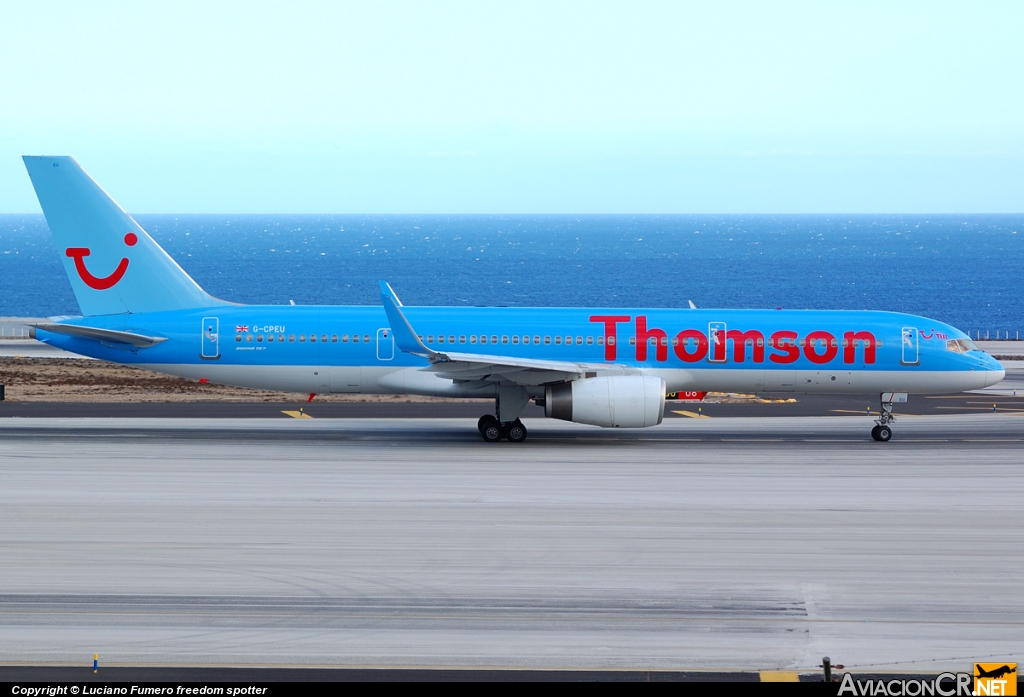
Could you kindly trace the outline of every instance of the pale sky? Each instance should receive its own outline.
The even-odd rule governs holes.
[[[1024,212],[1024,3],[944,2],[620,2],[403,3],[31,2],[0,0],[0,214],[40,211],[19,156],[25,154],[72,155],[131,213],[925,213]]]

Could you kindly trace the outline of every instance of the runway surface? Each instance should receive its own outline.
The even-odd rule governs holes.
[[[526,420],[531,438],[522,445],[481,443],[473,419],[0,419],[0,655],[7,664],[85,663],[97,652],[105,665],[284,665],[745,670],[794,669],[816,672],[822,655],[860,672],[961,670],[980,659],[1012,660],[1024,654],[1024,545],[1022,541],[1024,414],[981,414],[903,417],[888,445],[869,440],[870,419],[856,417],[673,419],[652,430],[610,431],[546,420]]]

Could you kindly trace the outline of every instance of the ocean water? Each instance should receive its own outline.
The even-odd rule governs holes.
[[[743,308],[882,309],[926,315],[970,331],[1024,331],[1024,215],[916,216],[687,216],[199,215],[139,215],[138,221],[202,287],[215,296],[243,303],[378,304],[377,279],[387,279],[407,305],[686,307],[689,299],[701,307]],[[45,316],[80,312],[42,215],[0,216],[0,316]]]

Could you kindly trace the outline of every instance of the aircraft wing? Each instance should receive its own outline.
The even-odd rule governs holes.
[[[570,362],[540,360],[451,352],[434,352],[434,357],[428,356],[432,364],[427,370],[434,373],[439,377],[460,381],[479,380],[490,382],[507,381],[522,385],[538,385],[575,380],[583,377],[587,371],[586,365]]]
[[[525,386],[532,386],[574,380],[585,377],[588,372],[618,367],[605,364],[590,364],[566,361],[556,361],[460,352],[436,351],[424,345],[400,308],[402,304],[390,286],[385,281],[380,281],[382,303],[391,326],[395,342],[402,351],[427,358],[432,363],[426,370],[435,373],[438,377],[460,381],[510,382]]]

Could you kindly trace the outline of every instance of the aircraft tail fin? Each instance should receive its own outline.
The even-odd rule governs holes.
[[[44,157],[24,156],[24,161],[76,297],[84,316],[148,312],[207,307],[225,303],[207,294],[71,157]]]

